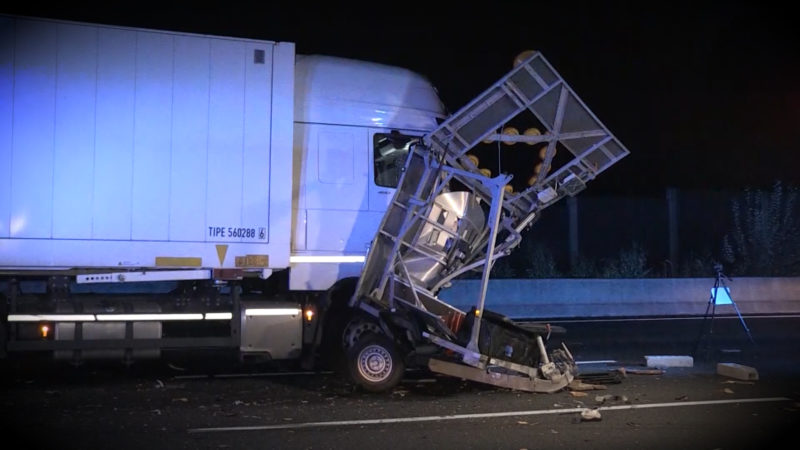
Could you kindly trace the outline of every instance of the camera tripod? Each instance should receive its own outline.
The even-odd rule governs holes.
[[[709,336],[713,335],[713,322],[715,315],[718,300],[722,298],[724,304],[730,303],[733,307],[746,334],[751,344],[756,345],[753,339],[750,331],[735,301],[731,298],[729,289],[724,280],[732,280],[723,273],[721,264],[715,264],[714,268],[716,273],[715,281],[710,295],[700,331],[694,350],[695,356],[706,328],[706,322],[709,322],[708,331]],[[709,320],[709,309],[711,312]]]

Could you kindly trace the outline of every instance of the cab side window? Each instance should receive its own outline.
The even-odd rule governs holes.
[[[397,132],[390,133],[376,133],[374,136],[373,148],[375,185],[394,188],[398,185],[410,146],[417,141],[416,137],[403,135]]]

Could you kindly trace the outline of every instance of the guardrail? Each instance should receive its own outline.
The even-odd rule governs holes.
[[[715,278],[622,279],[500,279],[490,280],[485,305],[487,309],[503,314],[513,319],[594,318],[659,316],[702,316],[708,307]],[[761,278],[751,277],[723,281],[730,291],[730,297],[743,315],[758,314],[791,314],[800,313],[800,277],[772,278]],[[455,280],[450,287],[439,292],[439,298],[462,310],[469,310],[479,292],[480,280]],[[733,305],[717,303],[715,314],[720,316],[736,314]]]

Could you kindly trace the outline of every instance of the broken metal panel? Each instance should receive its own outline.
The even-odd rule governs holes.
[[[552,379],[537,378],[496,371],[486,370],[442,360],[431,358],[427,367],[433,372],[501,387],[528,392],[547,393],[557,392],[569,385],[575,377],[572,373],[567,372]]]

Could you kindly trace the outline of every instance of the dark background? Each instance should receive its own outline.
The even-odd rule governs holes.
[[[594,181],[589,190],[592,194],[660,194],[666,187],[715,189],[771,186],[777,179],[791,185],[799,181],[797,152],[800,148],[800,33],[791,13],[776,4],[739,2],[658,2],[657,6],[635,2],[502,2],[474,4],[437,2],[336,5],[325,3],[228,1],[205,4],[198,2],[43,4],[35,2],[3,6],[1,12],[118,25],[294,42],[298,54],[323,54],[369,60],[409,68],[430,78],[451,113],[460,108],[510,70],[515,56],[527,49],[540,50],[578,95],[632,154]]]

